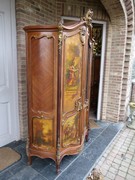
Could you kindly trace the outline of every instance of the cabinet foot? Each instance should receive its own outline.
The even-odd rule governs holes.
[[[85,139],[87,143],[88,141],[88,134],[86,134]]]
[[[85,137],[85,141],[88,142],[89,140],[89,131],[87,131],[87,133]]]
[[[57,163],[56,166],[56,173],[59,174],[60,170],[60,163]]]
[[[32,157],[30,156],[28,156],[28,165],[31,165],[32,163]]]

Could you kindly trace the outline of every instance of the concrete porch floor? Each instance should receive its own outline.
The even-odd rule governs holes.
[[[97,162],[94,167],[95,168],[101,172],[102,172],[104,179],[105,180],[135,180],[135,130],[133,129],[128,128],[125,126],[122,130],[103,154],[102,155]],[[87,177],[91,172],[90,172],[85,176]]]
[[[92,169],[92,168],[96,166],[98,168],[102,166],[101,163],[102,161],[103,165],[107,157],[107,152],[111,152],[112,151],[107,149],[114,146],[118,142],[112,141],[117,137],[115,136],[119,137],[120,132],[124,126],[124,124],[122,123],[116,123],[98,122],[99,128],[91,129],[90,133],[89,134],[89,141],[85,143],[84,147],[82,151],[79,155],[69,156],[65,156],[60,165],[61,170],[58,176],[56,173],[56,169],[55,164],[51,159],[42,159],[35,157],[33,159],[31,167],[27,165],[26,144],[25,142],[20,141],[9,144],[7,146],[12,148],[21,154],[21,159],[17,162],[11,166],[2,171],[0,171],[0,180],[81,180],[86,179],[86,178]],[[107,171],[103,170],[106,178],[111,179],[112,177],[108,177],[108,170],[110,174],[114,172],[110,172],[109,167]],[[99,159],[100,159],[99,164],[95,165]],[[124,142],[122,138],[120,142]],[[117,160],[117,158],[113,157]],[[105,169],[107,166],[106,164]]]

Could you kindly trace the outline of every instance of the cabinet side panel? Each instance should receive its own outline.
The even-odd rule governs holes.
[[[35,36],[34,38],[34,35],[31,39],[31,52],[32,50],[31,57],[31,74],[32,72],[31,81],[31,87],[32,95],[31,100],[32,109],[36,111],[36,110],[40,111],[44,111],[48,113],[49,113],[53,111],[53,107],[54,87],[54,41],[53,37],[47,38],[49,37],[43,36],[39,36],[39,38]]]

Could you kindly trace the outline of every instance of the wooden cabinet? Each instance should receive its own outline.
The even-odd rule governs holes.
[[[71,155],[79,153],[82,150],[85,138],[87,138],[89,129],[89,108],[90,90],[91,56],[92,37],[91,32],[91,18],[92,12],[88,11],[86,17],[80,22],[74,25],[66,26],[60,23],[59,26],[28,26],[24,28],[26,35],[27,59],[27,74],[28,96],[28,128],[29,132],[28,143],[28,152],[29,162],[31,165],[31,156],[37,156],[41,158],[52,158],[56,163],[57,171],[59,171],[59,166],[62,159],[65,155]]]

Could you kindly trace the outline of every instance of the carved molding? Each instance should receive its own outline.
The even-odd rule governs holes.
[[[32,36],[32,38],[36,39],[47,38],[48,39],[55,38],[51,35],[47,35],[43,34],[45,35],[36,35]]]
[[[62,21],[60,21],[58,27],[59,32],[58,39],[58,44],[59,54],[60,52],[62,47],[63,35],[63,28]]]
[[[58,138],[57,147],[57,153],[56,158],[57,156],[57,162],[59,165],[60,161],[60,138]]]
[[[54,117],[51,112],[50,113],[48,113],[44,111],[39,111],[38,109],[36,112],[35,110],[31,109],[31,111],[38,116],[36,116],[37,118],[44,118],[44,119],[52,118]],[[38,115],[37,114],[38,114]]]

